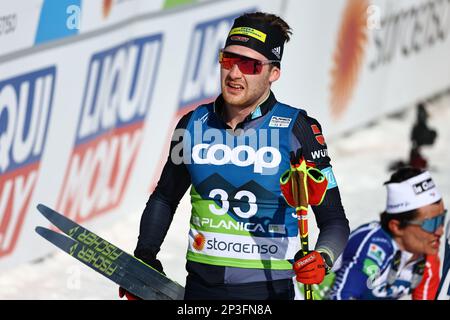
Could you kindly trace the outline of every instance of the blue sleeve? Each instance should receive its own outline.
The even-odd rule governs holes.
[[[361,232],[351,238],[342,256],[343,261],[342,265],[336,272],[336,278],[330,294],[330,298],[336,300],[363,299],[371,289],[371,280],[378,276],[382,270],[386,268],[387,261],[392,254],[392,248],[387,240],[379,236],[373,229],[368,232]]]
[[[363,269],[362,262],[359,258],[355,262],[351,261],[344,263],[337,273],[330,297],[331,299],[335,300],[339,300],[362,299],[363,296],[368,288],[367,284],[368,276],[361,270]]]

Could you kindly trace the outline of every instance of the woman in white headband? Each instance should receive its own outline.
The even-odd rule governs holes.
[[[341,257],[341,265],[336,267],[336,278],[330,292],[330,299],[396,299],[412,293],[412,299],[425,300],[434,299],[439,285],[439,260],[438,256],[440,241],[443,231],[445,216],[446,212],[442,197],[433,181],[429,172],[408,167],[397,170],[385,184],[387,188],[387,202],[386,209],[381,215],[380,222],[374,222],[363,225],[352,232],[348,244]]]

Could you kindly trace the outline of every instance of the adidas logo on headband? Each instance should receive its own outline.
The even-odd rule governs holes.
[[[272,53],[278,58],[276,59],[280,59],[281,55],[281,47],[277,47],[272,49]]]

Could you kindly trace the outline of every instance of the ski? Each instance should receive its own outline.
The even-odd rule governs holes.
[[[37,226],[35,230],[41,236],[53,244],[73,257],[124,288],[133,294],[143,299],[154,300],[168,300],[166,296],[149,289],[149,288],[145,283],[129,274],[124,267],[114,261],[115,256],[106,256],[100,253],[96,252],[91,248],[82,244],[75,240],[49,229]]]
[[[45,217],[55,226],[71,238],[63,237],[77,242],[79,247],[86,250],[90,249],[91,254],[96,254],[109,259],[114,258],[114,263],[121,270],[126,270],[127,275],[135,280],[145,284],[149,291],[154,291],[146,296],[150,298],[156,296],[160,299],[164,297],[171,300],[181,300],[184,296],[184,288],[164,275],[145,263],[117,247],[85,228],[63,215],[44,205],[40,204],[36,207],[41,213]],[[70,254],[66,247],[60,248]],[[65,239],[66,246],[70,243]],[[87,265],[100,272],[91,265]],[[44,233],[48,236],[48,231]],[[137,294],[138,297],[145,298]],[[127,290],[127,287],[121,286]],[[77,259],[83,262],[83,260]]]

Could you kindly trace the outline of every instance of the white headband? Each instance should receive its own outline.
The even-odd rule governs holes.
[[[434,183],[429,172],[426,171],[421,174],[399,183],[391,183],[387,184],[387,199],[386,212],[393,214],[409,211],[434,203],[441,200],[441,196]]]

